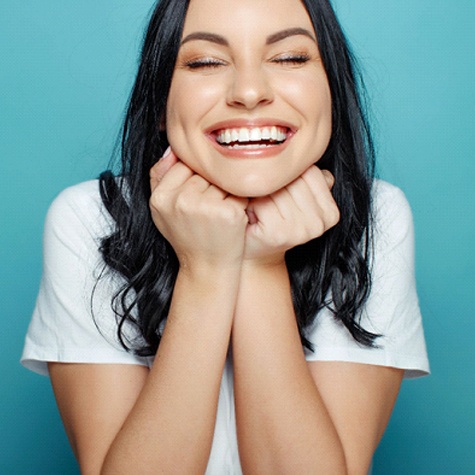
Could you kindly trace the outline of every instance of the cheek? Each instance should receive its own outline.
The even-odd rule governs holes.
[[[166,130],[169,137],[173,136],[182,121],[184,103],[186,104],[188,94],[178,81],[173,80],[171,88],[168,97],[166,111]]]
[[[199,128],[206,115],[214,106],[222,96],[223,83],[212,78],[201,78],[189,75],[183,78],[179,76],[173,80],[168,99],[167,106],[167,132],[171,131],[175,127],[180,127],[190,132],[194,129]]]
[[[305,74],[294,81],[286,81],[281,84],[281,91],[286,98],[288,103],[297,108],[307,119],[327,121],[331,121],[331,97],[330,90],[326,76],[323,72],[311,70],[309,74]]]
[[[331,138],[332,130],[332,103],[330,89],[325,76],[319,77],[314,75],[291,85],[287,89],[287,100],[293,104],[299,111],[304,121],[304,128],[306,132],[302,136],[301,146],[307,151],[305,155],[311,163],[316,163],[322,156],[327,148]],[[306,166],[305,161],[302,165]]]
[[[307,97],[307,101],[305,104],[307,116],[314,122],[316,140],[316,144],[320,150],[321,154],[326,150],[332,134],[332,101],[330,89],[326,77],[321,77],[318,81],[314,81],[313,86],[308,89]]]
[[[200,112],[196,100],[197,89],[193,87],[183,78],[178,77],[173,79],[167,102],[166,113],[166,122],[165,127],[169,144],[179,159],[196,172],[200,171],[197,163],[194,142],[197,135]]]
[[[200,78],[189,76],[183,77],[179,76],[173,80],[168,99],[166,111],[166,130],[169,143],[173,150],[181,160],[196,172],[203,172],[200,163],[203,152],[203,142],[204,136],[203,132],[209,125],[209,113],[222,97],[222,85],[216,84],[216,81],[209,78]]]
[[[300,95],[301,98],[305,97],[305,99],[302,103],[306,110],[306,114],[312,117],[316,117],[320,122],[319,126],[331,121],[331,110],[332,106],[331,102],[330,88],[326,80],[322,78],[317,81],[308,81],[304,90],[305,92]]]

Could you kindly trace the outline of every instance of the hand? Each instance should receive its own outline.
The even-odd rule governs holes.
[[[205,180],[177,158],[175,154],[169,149],[150,171],[150,182],[151,190],[150,207],[153,221],[162,234],[170,243],[174,249],[181,265],[186,267],[197,264],[215,265],[240,264],[243,256],[246,226],[248,222],[246,211],[248,200],[232,196]]]
[[[333,175],[327,170],[321,170],[313,165],[298,178],[284,188],[268,196],[250,200],[247,210],[249,222],[246,233],[245,260],[267,263],[280,263],[284,261],[284,257],[287,250],[321,236],[329,229],[338,223],[340,214],[331,192],[334,181]]]

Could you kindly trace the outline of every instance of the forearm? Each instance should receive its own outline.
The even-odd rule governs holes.
[[[241,461],[245,473],[345,473],[344,453],[340,440],[306,364],[292,305],[289,282],[286,268],[283,264],[276,268],[244,268],[241,277],[241,282],[233,328],[233,354],[235,382],[236,413]]]
[[[103,474],[139,473],[203,473],[206,467],[213,438],[215,419],[222,373],[228,348],[238,283],[238,273],[215,269],[216,271],[207,270],[193,275],[189,272],[180,272],[176,284],[169,316],[156,358],[146,383],[137,402],[111,447],[103,468]]]

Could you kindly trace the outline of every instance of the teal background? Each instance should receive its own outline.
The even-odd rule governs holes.
[[[475,167],[475,96],[473,84],[475,73],[475,2],[471,0],[337,0],[336,5],[345,28],[364,65],[373,106],[380,175],[403,188],[413,207],[416,228],[418,285],[433,373],[429,378],[404,383],[393,417],[375,457],[374,474],[475,474],[475,321],[474,317]],[[49,203],[60,190],[69,185],[95,176],[107,166],[132,80],[145,17],[153,1],[57,0],[31,1],[1,0],[0,9],[0,280],[1,325],[0,344],[0,474],[73,474],[78,472],[56,410],[48,379],[28,372],[18,362],[41,275],[41,238],[43,221]]]

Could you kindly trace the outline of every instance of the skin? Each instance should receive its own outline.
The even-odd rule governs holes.
[[[151,170],[151,213],[155,224],[174,247],[180,266],[168,320],[152,369],[129,365],[49,364],[54,390],[63,420],[83,474],[160,473],[204,473],[213,437],[220,382],[228,348],[232,340],[237,428],[241,462],[244,473],[268,473],[365,474],[391,414],[403,373],[393,368],[341,362],[306,362],[299,337],[284,259],[286,250],[321,235],[338,222],[339,212],[331,194],[332,175],[314,166],[327,146],[331,127],[330,97],[312,26],[304,8],[298,0],[225,0],[192,0],[185,24],[184,39],[173,78],[166,117],[167,131],[172,148]],[[265,125],[284,124],[289,132],[284,143],[262,151],[249,149],[232,152],[216,143],[212,131],[224,127]],[[280,34],[298,26],[311,34]],[[296,62],[287,58],[305,54],[309,60]],[[203,32],[214,35],[212,41],[203,38]],[[202,60],[219,64],[202,66]]]
[[[312,25],[305,9],[297,0],[278,2],[261,1],[227,2],[201,0],[191,2],[184,26],[182,46],[179,52],[168,99],[166,121],[170,145],[180,159],[203,178],[233,195],[246,197],[267,196],[284,187],[301,175],[323,155],[331,137],[331,94]],[[277,150],[242,150],[235,156],[223,147],[214,147],[213,132],[224,127],[230,128],[244,126],[251,128],[255,125],[262,126],[283,125],[289,128],[292,136]],[[203,39],[204,34],[213,34],[213,38]]]

